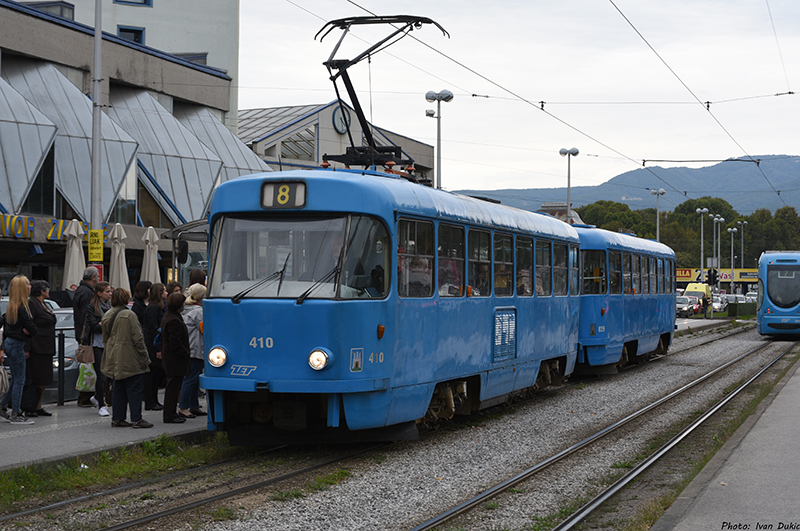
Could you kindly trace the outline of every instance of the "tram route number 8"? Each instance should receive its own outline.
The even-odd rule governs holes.
[[[266,182],[262,187],[261,201],[262,207],[271,209],[294,208],[299,208],[305,206],[305,183],[297,182]]]
[[[266,348],[270,349],[273,348],[273,338],[269,337],[252,337],[249,342],[249,346],[253,348]]]

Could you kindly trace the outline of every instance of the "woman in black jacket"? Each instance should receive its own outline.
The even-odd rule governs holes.
[[[34,280],[31,284],[29,304],[32,316],[38,331],[30,338],[30,356],[27,361],[27,372],[34,385],[39,388],[39,397],[35,413],[40,416],[52,416],[52,414],[43,409],[42,402],[46,386],[53,384],[53,357],[56,352],[56,331],[57,317],[44,301],[49,297],[49,284],[43,280]]]
[[[164,399],[163,422],[168,423],[180,423],[185,422],[185,418],[179,415],[177,410],[179,397],[184,377],[188,374],[189,368],[190,351],[188,330],[181,314],[185,299],[183,293],[177,292],[169,295],[167,302],[167,310],[161,322],[162,353],[162,360],[167,379]]]
[[[160,383],[164,376],[161,360],[161,349],[156,347],[154,341],[158,334],[165,311],[165,301],[167,297],[167,291],[165,285],[161,283],[153,283],[149,291],[149,301],[143,315],[142,324],[143,333],[150,360],[150,372],[144,374],[143,401],[144,399],[145,410],[153,410],[157,411],[163,409],[163,405],[158,402],[158,391]]]
[[[23,275],[18,275],[12,279],[9,288],[9,303],[6,311],[5,318],[3,345],[0,349],[0,361],[2,361],[3,355],[7,356],[12,375],[12,384],[11,389],[0,402],[0,415],[13,424],[33,424],[33,421],[23,416],[21,409],[22,394],[26,376],[26,358],[27,342],[37,333],[37,327],[33,320],[28,301],[31,286],[29,280]],[[9,417],[4,410],[10,401],[12,405],[12,412]]]
[[[130,309],[135,313],[141,326],[143,323],[144,315],[147,305],[149,296],[149,292],[152,282],[148,281],[140,281],[135,286],[132,296],[133,300],[133,304]]]

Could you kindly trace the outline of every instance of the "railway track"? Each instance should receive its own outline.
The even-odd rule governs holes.
[[[379,445],[344,454],[325,460],[319,460],[313,464],[290,472],[278,474],[266,479],[261,475],[257,480],[247,481],[243,480],[216,486],[217,492],[196,496],[189,501],[169,501],[165,506],[133,519],[122,520],[112,516],[103,522],[106,527],[95,526],[96,529],[113,530],[131,529],[149,524],[180,517],[175,515],[205,506],[212,506],[223,500],[237,496],[243,496],[260,489],[268,489],[272,492],[282,484],[288,484],[305,474],[309,474],[326,467],[331,467],[346,460],[388,446]],[[84,511],[87,505],[110,496],[123,497],[128,493],[147,487],[154,492],[163,489],[163,485],[178,481],[194,472],[210,471],[215,477],[224,475],[211,470],[224,468],[228,461],[175,474],[68,500],[36,509],[0,517],[0,524],[7,523],[15,527],[22,525],[31,525],[35,528],[42,529],[37,522],[25,521],[36,513],[48,513],[51,523],[58,518],[58,513]],[[571,452],[555,456],[536,466],[537,470],[531,471],[532,475],[596,440],[593,436],[578,443]],[[524,476],[507,481],[491,490],[496,495],[525,480]],[[647,411],[643,411],[637,415],[632,415],[619,422],[617,428],[629,422]],[[700,379],[694,385],[720,371],[736,361],[736,359]],[[597,438],[611,432],[615,427],[611,426],[602,432]],[[650,404],[645,410],[653,409],[667,398],[658,403]],[[438,524],[438,520],[427,527],[419,527],[419,529],[429,529]],[[470,506],[480,505],[481,501],[477,501]],[[684,392],[684,388],[674,393]],[[269,451],[274,451],[280,448],[274,448]],[[491,495],[483,499],[491,499]],[[456,514],[447,519],[455,518]],[[715,339],[721,339],[718,335]]]
[[[632,421],[645,415],[658,407],[683,394],[750,356],[771,346],[774,342],[768,341],[763,344],[731,360],[660,399],[655,401],[548,458],[474,496],[415,527],[410,531],[424,531],[438,528],[467,514],[517,485],[521,484],[566,458],[577,453],[623,427]],[[665,454],[755,380],[794,347],[797,343],[783,351],[760,371],[702,415],[688,427],[657,451],[653,455],[576,512],[555,529],[559,531],[571,529],[583,520],[612,496],[617,493]]]

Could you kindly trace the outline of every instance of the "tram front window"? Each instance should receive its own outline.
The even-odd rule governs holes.
[[[323,299],[382,298],[388,291],[391,254],[388,232],[379,220],[367,216],[351,215],[338,215],[324,218],[262,218],[227,216],[215,222],[211,236],[211,268],[209,278],[209,297],[231,298],[236,301],[246,298],[294,298],[301,302],[306,299]]]
[[[794,265],[769,265],[767,269],[767,293],[771,301],[777,306],[783,308],[791,308],[800,303],[800,266]]]

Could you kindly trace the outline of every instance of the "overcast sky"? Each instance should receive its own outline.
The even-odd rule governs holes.
[[[565,187],[567,160],[558,154],[560,148],[578,147],[580,155],[572,160],[572,186],[600,184],[621,173],[641,167],[643,160],[716,160],[749,155],[800,154],[800,95],[774,95],[795,90],[800,82],[800,3],[796,0],[568,0],[498,0],[380,1],[372,0],[240,0],[240,109],[326,103],[336,98],[323,65],[342,33],[336,29],[321,42],[313,38],[327,20],[363,15],[418,15],[434,19],[450,34],[449,38],[433,25],[425,25],[388,49],[349,69],[368,119],[379,126],[435,146],[437,121],[425,116],[426,109],[436,108],[423,97],[427,91],[451,90],[456,98],[442,105],[442,186],[447,189],[480,189]],[[351,58],[391,32],[390,26],[358,27],[346,39],[336,58]],[[647,165],[704,167],[713,163],[653,162]],[[710,112],[700,102],[711,101]]]

